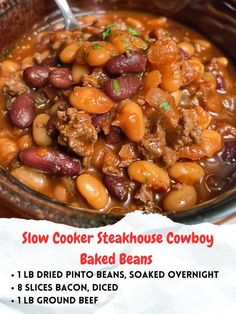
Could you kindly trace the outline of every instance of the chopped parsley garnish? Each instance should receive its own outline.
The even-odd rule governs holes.
[[[113,51],[110,53],[110,57],[113,57],[118,55],[118,53]]]
[[[127,28],[130,34],[134,36],[139,36],[139,32],[135,29],[130,26],[127,26]]]
[[[120,86],[118,80],[114,79],[113,80],[113,85],[116,93],[117,91],[117,94],[120,90]]]
[[[98,50],[103,48],[103,46],[97,43],[93,44],[92,48],[95,50]]]
[[[161,101],[160,108],[167,111],[170,111],[171,108],[169,103],[167,101],[163,101],[162,103]]]
[[[170,35],[168,31],[166,30],[164,30],[164,35],[165,37],[169,37]]]
[[[128,38],[124,38],[126,39],[123,39],[124,44],[125,43],[129,43],[129,39]]]
[[[109,37],[110,36],[112,28],[114,27],[114,24],[110,24],[108,25],[107,25],[102,33],[102,37],[104,41],[107,37]]]
[[[145,41],[146,43],[150,45],[151,44],[156,41],[155,40],[154,38],[147,38]]]
[[[125,47],[125,50],[128,51],[132,51],[133,49],[133,47],[128,45],[128,46]]]
[[[179,70],[174,70],[172,73],[173,76],[176,77],[179,75]]]

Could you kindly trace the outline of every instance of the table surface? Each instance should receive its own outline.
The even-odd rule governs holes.
[[[24,217],[18,213],[17,214],[14,210],[6,209],[0,205],[0,218],[26,218]],[[234,215],[224,220],[217,223],[218,224],[236,224],[236,215]]]

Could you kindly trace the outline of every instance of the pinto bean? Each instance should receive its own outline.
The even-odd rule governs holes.
[[[47,114],[44,113],[37,115],[35,119],[34,119],[32,131],[33,131],[33,138],[37,146],[45,146],[43,147],[51,146],[52,142],[52,140],[47,133],[47,125],[50,118],[51,117]]]
[[[178,45],[178,47],[182,49],[186,53],[190,56],[192,56],[193,55],[195,51],[193,45],[187,42],[180,42]]]
[[[20,138],[17,142],[17,144],[20,150],[21,151],[25,149],[29,148],[33,146],[33,140],[31,135],[27,134],[26,134],[21,137]]]
[[[64,203],[68,201],[68,193],[66,189],[63,185],[58,184],[54,189],[54,196],[56,199],[57,200],[61,202],[65,202]]]
[[[127,201],[128,197],[128,192],[125,180],[121,177],[115,176],[117,175],[106,174],[104,177],[104,183],[107,189],[112,196],[122,202],[123,202]]]
[[[134,180],[143,184],[146,184],[150,189],[155,191],[160,190],[168,190],[168,189],[170,185],[170,180],[168,174],[166,170],[151,162],[145,161],[134,161],[128,168],[128,173],[130,178]]]
[[[182,183],[188,184],[192,185],[198,183],[200,180],[204,175],[204,171],[201,166],[196,163],[192,162],[178,162],[170,168],[169,171],[170,176],[175,179]]]
[[[62,50],[60,54],[60,59],[63,63],[68,64],[73,63],[76,57],[77,52],[80,46],[81,46],[81,42],[73,42]]]
[[[30,148],[23,151],[19,154],[19,158],[22,163],[28,167],[40,170],[40,171],[54,175],[63,175],[74,176],[79,174],[81,170],[81,165],[80,161],[69,156],[53,148],[45,148],[39,147],[35,148]]]
[[[182,66],[182,70],[183,84],[186,85],[187,85],[191,83],[200,79],[204,72],[204,66],[199,59],[192,59],[190,60],[184,61]]]
[[[124,102],[117,112],[116,118],[112,123],[112,125],[120,127],[128,138],[132,141],[137,142],[141,141],[145,133],[145,128],[144,117],[141,108],[134,102],[128,100]]]
[[[127,73],[137,73],[144,72],[146,68],[147,58],[143,55],[135,51],[132,51],[128,56],[123,54],[124,55],[119,55],[112,58],[106,63],[106,68],[111,74],[115,75],[119,75]]]
[[[104,92],[112,99],[118,101],[119,101],[132,97],[139,90],[142,85],[141,81],[138,77],[129,75],[123,75],[115,79],[109,79],[104,83],[103,88]]]
[[[155,70],[150,72],[144,76],[144,86],[145,90],[147,90],[148,91],[153,85],[158,86],[161,82],[161,73],[157,70]]]
[[[169,64],[177,60],[179,51],[179,49],[177,45],[172,39],[167,38],[165,39],[158,39],[154,44],[150,46],[148,53],[148,59],[150,62],[155,64],[159,66],[164,66]]]
[[[165,198],[163,202],[163,206],[166,211],[171,212],[178,212],[183,211],[192,207],[197,203],[197,194],[196,190],[193,186],[187,185],[183,185],[182,189],[177,190],[173,190],[170,192],[168,194]]]
[[[35,117],[35,101],[33,96],[29,94],[25,93],[18,96],[17,97],[14,101],[11,108],[10,109],[9,115],[11,123],[15,126],[22,129],[26,128],[31,126]]]
[[[48,188],[49,184],[49,182],[46,176],[43,174],[27,167],[26,166],[22,166],[20,167],[15,169],[11,171],[11,175],[27,186],[32,189],[40,192],[44,191]]]
[[[97,209],[101,209],[105,207],[106,207],[107,203],[108,203],[109,199],[107,191],[101,181],[95,177],[89,174],[81,174],[77,179],[76,184],[79,191],[82,195],[93,208]]]
[[[111,53],[114,52],[114,47],[110,44],[104,41],[96,41],[98,42],[93,42],[89,44],[86,48],[86,54],[85,58],[88,65],[93,66],[101,66],[105,65],[107,61],[111,58]]]
[[[11,60],[6,60],[2,62],[1,67],[1,71],[2,75],[6,77],[9,76],[14,73],[18,71],[20,67],[19,68],[19,64]]]
[[[173,63],[164,67],[163,68],[161,72],[162,75],[161,88],[169,92],[170,93],[177,91],[181,86],[182,82],[182,74],[180,69],[180,65],[177,63]]]
[[[72,80],[71,75],[69,69],[65,68],[57,68],[50,72],[49,79],[49,83],[54,87],[60,89],[65,89],[69,88],[72,84]]]
[[[50,71],[49,68],[42,66],[33,66],[26,68],[23,72],[23,76],[25,81],[29,86],[38,88],[43,87],[47,85]]]
[[[95,143],[94,147],[94,151],[93,153],[91,162],[93,167],[98,168],[102,168],[105,155],[110,148],[108,147],[103,139],[99,138],[97,142]]]
[[[80,110],[85,111],[92,114],[101,114],[110,111],[114,104],[105,94],[104,92],[96,88],[90,87],[82,87],[76,86],[72,92],[69,97],[69,100],[72,106],[73,106]]]
[[[19,151],[18,145],[11,139],[10,139],[6,137],[0,137],[0,161],[3,166],[7,167],[8,163],[10,163],[17,155]]]

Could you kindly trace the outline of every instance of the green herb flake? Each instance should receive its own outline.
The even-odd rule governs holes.
[[[164,35],[165,37],[169,37],[170,35],[168,31],[166,30],[164,30]]]
[[[117,94],[120,90],[120,86],[119,83],[117,79],[113,79],[113,85],[116,93],[117,91]]]
[[[102,37],[104,41],[107,37],[109,37],[110,36],[112,28],[114,27],[114,24],[110,24],[108,25],[107,25],[102,33]]]
[[[124,43],[129,43],[129,40],[130,39],[126,38],[122,40]]]
[[[174,77],[178,77],[179,73],[179,70],[174,70],[172,73],[173,78]]]
[[[169,111],[171,110],[170,104],[166,101],[163,101],[162,103],[161,101],[160,108],[164,110]]]
[[[128,45],[128,46],[125,47],[125,50],[128,51],[132,51],[133,49],[133,47]]]
[[[114,57],[118,55],[118,53],[113,51],[110,53],[110,57]]]
[[[139,32],[135,29],[128,25],[127,28],[130,34],[134,36],[139,36]]]
[[[93,44],[92,48],[95,50],[98,50],[103,48],[103,46],[97,43]]]
[[[149,45],[151,44],[156,41],[155,40],[154,38],[148,38],[144,41]]]

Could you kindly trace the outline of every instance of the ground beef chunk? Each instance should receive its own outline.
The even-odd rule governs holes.
[[[102,172],[106,174],[114,174],[118,176],[121,176],[121,171],[118,167],[119,163],[119,157],[111,150],[113,149],[108,149],[105,153],[103,160],[102,168]]]
[[[160,125],[158,125],[155,133],[147,133],[142,140],[139,147],[139,151],[143,154],[142,155],[148,159],[153,159],[161,157],[163,153],[163,150],[166,144],[166,136],[165,132]]]
[[[103,84],[108,78],[106,74],[105,74],[101,68],[97,68],[96,70],[95,68],[91,74],[83,74],[82,77],[82,85],[85,86],[93,87],[97,88],[101,88]]]
[[[8,95],[12,96],[16,96],[30,91],[29,90],[28,86],[25,83],[22,77],[21,72],[18,72],[11,75],[11,76],[5,79],[5,83],[3,87],[3,92]]]
[[[159,124],[158,126],[157,124],[157,128],[155,133],[152,133],[146,134],[140,144],[139,148],[138,148],[144,158],[148,160],[153,160],[162,157],[163,161],[167,167],[171,166],[177,161],[178,157],[177,153],[170,147],[166,145],[166,133]]]
[[[34,59],[36,62],[36,63],[40,65],[45,59],[49,57],[50,53],[50,52],[51,51],[47,50],[41,53],[39,52],[36,52],[34,55]]]
[[[142,185],[140,189],[138,190],[134,196],[134,200],[135,199],[145,204],[149,202],[153,203],[153,192],[151,190],[150,191],[146,185]]]
[[[166,166],[166,167],[170,167],[174,165],[178,159],[178,154],[173,149],[169,147],[165,147],[163,150],[163,160]]]
[[[137,159],[137,153],[136,149],[135,144],[130,143],[128,144],[122,145],[122,146],[119,152],[120,161],[119,163],[119,167],[127,167],[133,162]]]
[[[191,115],[188,109],[182,109],[181,112],[181,117],[180,124],[174,129],[169,130],[167,137],[167,139],[171,144],[174,150],[178,151],[181,147],[187,146],[195,144],[199,144],[201,135],[201,129],[194,120]]]
[[[94,147],[94,143],[96,142],[98,137],[95,129],[92,124],[91,119],[89,115],[83,112],[79,111],[75,108],[70,107],[63,111],[59,110],[57,115],[58,119],[57,127],[60,133],[59,138],[59,142],[63,143],[69,147],[77,154],[81,156],[88,156],[92,155]]]

